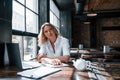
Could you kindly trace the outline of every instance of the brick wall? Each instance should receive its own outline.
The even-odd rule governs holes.
[[[117,17],[113,18],[105,18],[97,19],[96,22],[96,34],[97,48],[100,48],[104,45],[110,45],[112,47],[120,47],[120,17],[117,18]],[[90,47],[90,25],[88,24],[83,24],[83,22],[78,21],[80,20],[76,20],[73,22],[72,33],[72,47],[78,47],[78,44],[81,43],[85,46],[83,47]]]
[[[82,24],[84,23],[78,20],[76,20],[73,22],[72,33],[72,47],[78,47],[78,44],[83,44],[85,48],[86,47],[90,47],[90,32],[89,29],[90,31],[89,26],[88,24]]]
[[[97,20],[97,39],[99,40],[98,45],[99,46],[106,45],[110,45],[112,47],[120,47],[120,18],[103,18],[105,19],[101,19]]]

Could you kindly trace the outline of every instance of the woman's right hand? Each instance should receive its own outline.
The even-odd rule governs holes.
[[[37,61],[41,63],[41,58],[42,58],[46,57],[46,54],[38,54],[37,57]]]

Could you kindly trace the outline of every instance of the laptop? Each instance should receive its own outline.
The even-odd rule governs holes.
[[[24,77],[31,78],[35,79],[42,78],[51,74],[55,73],[59,71],[61,71],[61,69],[59,68],[54,68],[50,67],[40,66],[40,67],[32,69],[22,71],[17,73],[17,75],[23,76]]]
[[[20,55],[19,44],[17,43],[6,43],[8,53],[9,63],[10,66],[15,66],[20,69],[22,70],[27,69],[35,68],[41,66],[41,64],[36,61],[21,61]]]

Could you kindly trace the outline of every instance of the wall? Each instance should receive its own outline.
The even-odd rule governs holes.
[[[74,19],[72,30],[72,42],[73,46],[71,47],[78,47],[78,44],[81,43],[85,46],[83,47],[89,47],[91,48],[91,43],[94,38],[94,42],[93,40],[94,44],[93,43],[92,47],[93,45],[97,47],[94,48],[102,49],[103,45],[109,45],[111,47],[120,48],[120,17],[112,17],[110,18],[101,18],[97,19],[94,21],[94,25],[91,26],[90,24],[83,24],[83,22],[78,19],[79,20],[76,20]],[[94,29],[91,28],[94,27]]]
[[[5,45],[4,43],[8,42],[12,42],[12,0],[0,0],[0,67],[2,67],[8,63],[7,61],[8,59],[7,60],[8,56],[5,54],[7,54],[6,50]]]
[[[0,0],[0,43],[3,42],[11,42],[12,38],[12,0]]]
[[[88,24],[83,24],[83,22],[79,20],[74,19],[73,23],[72,32],[72,47],[78,47],[79,44],[83,44],[84,47],[90,47],[90,25]]]
[[[60,30],[61,35],[69,39],[71,45],[72,45],[71,40],[71,30],[72,32],[71,27],[72,27],[71,20],[71,15],[70,11],[61,11],[60,14],[61,18],[59,19],[61,20],[60,23],[61,21]]]
[[[120,17],[116,17],[118,18],[108,18],[98,19],[97,22],[97,39],[99,40],[98,45],[98,46],[107,45],[111,46],[112,47],[120,47]]]

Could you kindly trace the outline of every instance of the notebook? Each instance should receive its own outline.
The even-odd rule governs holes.
[[[28,69],[38,67],[42,65],[36,61],[29,61],[25,62],[21,61],[20,55],[19,44],[17,43],[6,43],[7,49],[8,51],[9,63],[11,66],[15,66],[20,69]]]
[[[36,68],[22,71],[17,73],[17,75],[23,76],[29,78],[34,78],[35,79],[42,78],[49,75],[59,71],[62,69],[58,68],[55,68],[42,66],[37,68]]]
[[[42,65],[43,64],[41,64],[36,61],[23,61],[22,64],[22,68],[23,70],[28,69],[39,67]]]

